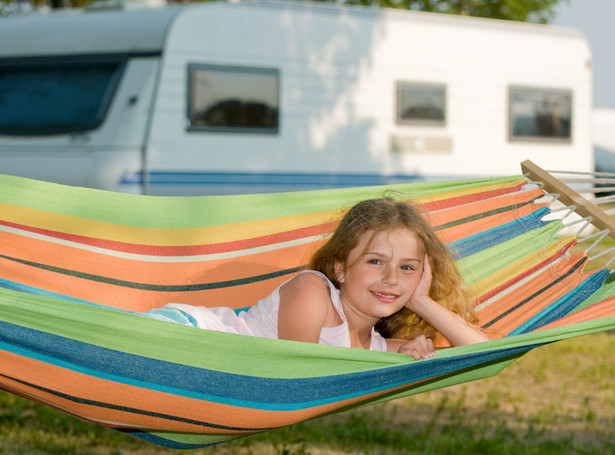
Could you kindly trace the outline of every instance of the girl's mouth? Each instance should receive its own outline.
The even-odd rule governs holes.
[[[396,300],[399,296],[395,294],[379,292],[377,291],[371,291],[372,294],[379,300],[385,302],[392,302]]]

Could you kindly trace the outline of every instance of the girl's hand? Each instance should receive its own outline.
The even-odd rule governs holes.
[[[429,258],[427,254],[425,254],[424,257],[422,274],[420,279],[415,289],[413,294],[409,300],[407,306],[410,310],[414,311],[414,304],[419,302],[424,299],[429,297],[432,279],[432,272],[430,263]]]
[[[435,356],[435,349],[432,340],[428,338],[423,335],[420,335],[415,338],[405,343],[400,346],[398,352],[404,354],[412,356],[415,360],[426,359]]]
[[[425,254],[422,274],[412,295],[406,305],[406,307],[422,318],[438,332],[439,332],[454,346],[459,346],[487,341],[489,339],[478,328],[471,325],[460,316],[454,313],[433,300],[429,295],[432,279],[432,270],[428,256]]]

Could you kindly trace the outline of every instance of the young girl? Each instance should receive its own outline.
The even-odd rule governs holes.
[[[179,304],[168,304],[144,315],[203,328],[247,335],[402,353],[410,355],[416,359],[432,357],[435,353],[433,340],[438,332],[454,346],[487,341],[487,336],[471,325],[473,313],[461,279],[450,254],[418,211],[410,204],[389,198],[361,201],[348,211],[331,237],[313,256],[307,270],[293,277],[249,310],[238,315],[231,309],[222,307],[210,308]]]

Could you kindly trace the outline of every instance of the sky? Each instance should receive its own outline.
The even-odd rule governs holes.
[[[550,23],[554,25],[570,26],[579,29],[586,37],[592,50],[594,77],[594,106],[615,108],[615,61],[612,43],[615,39],[615,27],[613,27],[613,21],[615,17],[615,0],[567,0],[561,0],[556,9],[556,16]]]

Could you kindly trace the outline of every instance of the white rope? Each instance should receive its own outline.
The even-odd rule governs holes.
[[[546,170],[551,174],[559,174],[582,175],[587,175],[603,177],[614,177],[615,179],[615,173],[606,172],[586,171],[572,171],[552,170]]]
[[[615,246],[608,247],[591,257],[590,252],[596,250],[611,233],[608,229],[603,229],[583,237],[579,235],[586,229],[593,226],[591,217],[585,217],[566,222],[568,218],[574,214],[577,209],[575,205],[566,205],[561,202],[559,194],[546,192],[543,184],[532,180],[526,175],[527,182],[537,186],[545,191],[545,197],[550,196],[552,199],[549,212],[544,218],[554,214],[559,217],[564,227],[568,229],[573,226],[579,225],[575,235],[580,243],[590,242],[585,251],[589,261],[610,256],[604,267],[608,270],[611,275],[615,273],[615,269],[610,269],[615,259]],[[570,186],[574,185],[580,187],[575,189],[580,193],[593,195],[584,199],[593,205],[611,203],[615,202],[615,173],[603,172],[573,171],[549,170],[550,174],[561,174],[571,176],[579,176],[579,178],[557,176],[558,180]],[[607,208],[602,211],[609,216],[615,215],[615,208]],[[558,200],[562,205],[556,208],[551,205]]]

